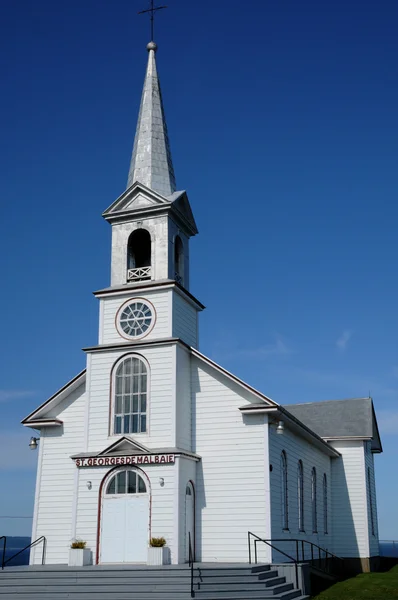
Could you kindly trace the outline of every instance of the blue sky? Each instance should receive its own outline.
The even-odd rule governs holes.
[[[157,21],[158,60],[178,187],[187,189],[200,232],[191,245],[191,291],[208,307],[201,317],[201,350],[281,403],[373,395],[386,452],[376,458],[380,532],[382,537],[398,538],[398,519],[395,508],[398,419],[397,221],[398,91],[396,26],[398,5],[394,0],[358,1],[232,0],[226,2],[170,0]],[[98,316],[96,301],[91,292],[109,284],[110,228],[100,216],[125,188],[145,67],[149,25],[136,11],[146,7],[146,0],[85,0],[81,2],[4,0],[0,28],[0,55],[3,89],[0,99],[2,214],[0,249],[2,292],[0,296],[2,351],[0,386],[0,432],[3,449],[0,456],[0,534],[30,534],[30,520],[2,518],[32,515],[36,456],[27,446],[31,432],[20,427],[19,421],[86,365],[82,347],[96,343]]]

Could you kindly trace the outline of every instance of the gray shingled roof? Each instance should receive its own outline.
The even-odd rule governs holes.
[[[354,399],[325,401],[301,404],[284,405],[284,408],[294,416],[305,424],[322,438],[356,437],[363,438],[371,438],[378,437],[377,425],[374,416],[373,403],[371,398],[352,398]],[[376,442],[380,443],[379,438]]]

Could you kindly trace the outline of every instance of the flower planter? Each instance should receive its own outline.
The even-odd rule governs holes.
[[[163,565],[170,564],[170,549],[166,546],[161,547],[148,547],[148,556],[147,563],[148,565],[157,566]]]
[[[69,560],[68,565],[76,567],[90,565],[91,563],[91,550],[87,548],[83,549],[69,548]]]

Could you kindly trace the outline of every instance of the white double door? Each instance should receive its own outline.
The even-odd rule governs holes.
[[[147,552],[149,532],[149,495],[145,494],[124,495],[105,497],[102,504],[101,533],[101,548],[100,557],[101,563],[145,563],[147,559]]]

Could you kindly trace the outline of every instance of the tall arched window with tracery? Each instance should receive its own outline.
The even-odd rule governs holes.
[[[327,483],[327,479],[326,472],[323,477],[323,510],[324,530],[324,534],[328,534],[328,496]]]
[[[300,532],[304,531],[304,481],[303,464],[301,460],[298,461],[297,476],[297,484],[298,506],[298,518],[299,530]]]
[[[118,434],[145,433],[147,429],[148,382],[148,370],[145,362],[139,357],[133,355],[125,358],[116,368],[114,384],[113,433]]]
[[[318,533],[317,514],[317,481],[316,470],[313,466],[311,474],[311,493],[312,515],[312,529],[313,533]]]
[[[282,450],[281,457],[281,493],[282,515],[282,529],[287,530],[289,526],[288,501],[288,482],[287,459],[286,452]]]

